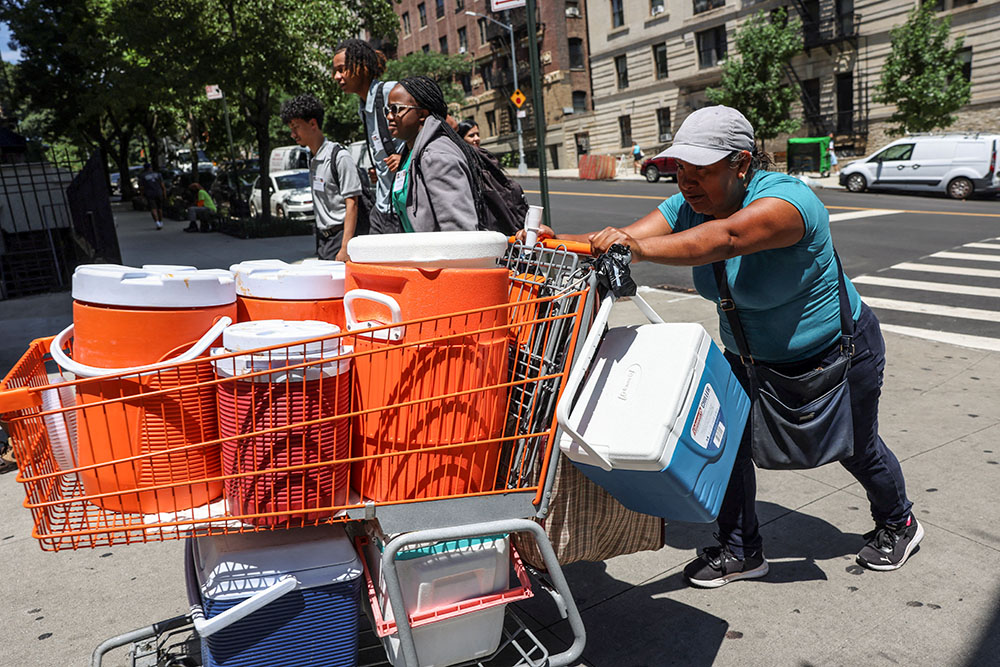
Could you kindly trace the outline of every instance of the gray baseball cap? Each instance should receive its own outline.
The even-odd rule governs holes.
[[[742,113],[733,108],[718,105],[701,108],[693,112],[684,120],[674,137],[673,144],[663,153],[668,157],[676,158],[697,166],[712,164],[726,157],[734,151],[743,150],[752,151],[754,147],[754,128]]]

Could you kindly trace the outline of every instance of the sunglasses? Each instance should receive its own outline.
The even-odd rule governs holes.
[[[384,114],[387,118],[390,114],[396,116],[403,115],[399,112],[403,109],[419,109],[423,107],[413,105],[397,104],[389,104],[384,106]]]

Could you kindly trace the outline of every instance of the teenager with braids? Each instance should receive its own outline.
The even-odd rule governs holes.
[[[423,75],[404,79],[390,92],[386,112],[389,128],[393,136],[404,141],[409,151],[395,178],[391,194],[392,205],[405,231],[425,232],[436,231],[477,230],[483,210],[481,168],[476,150],[463,140],[447,122],[448,110],[441,88],[431,79]]]
[[[396,85],[393,81],[384,82],[379,80],[385,69],[386,57],[366,42],[358,39],[348,39],[337,45],[334,55],[332,77],[345,93],[359,95],[359,113],[363,122],[368,150],[376,173],[375,205],[369,216],[371,234],[398,231],[398,223],[393,219],[389,198],[393,178],[402,160],[405,144],[390,134],[384,110],[389,95]]]

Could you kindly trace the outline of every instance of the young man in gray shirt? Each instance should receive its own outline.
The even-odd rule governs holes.
[[[347,261],[347,243],[355,236],[359,208],[358,201],[361,190],[361,182],[356,164],[348,151],[338,144],[325,138],[321,129],[324,113],[323,105],[313,95],[300,95],[282,105],[280,114],[282,122],[288,125],[292,138],[297,144],[308,148],[313,156],[310,162],[310,179],[315,215],[316,241],[316,252],[319,259]]]

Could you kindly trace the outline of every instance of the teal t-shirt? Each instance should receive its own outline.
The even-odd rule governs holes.
[[[821,352],[832,345],[840,335],[840,323],[837,270],[830,230],[828,211],[815,194],[802,182],[785,174],[759,171],[751,178],[743,207],[758,199],[773,197],[789,202],[799,210],[806,226],[802,240],[789,247],[762,251],[730,259],[725,262],[728,281],[753,358],[764,362],[785,363],[804,360]],[[675,194],[657,207],[676,234],[706,222],[706,216],[695,212],[686,202],[681,194]],[[720,299],[711,264],[693,267],[693,280],[698,293],[717,304]],[[727,350],[736,353],[738,349],[724,313],[717,305],[722,339]],[[860,315],[861,300],[850,279],[845,281],[854,319]]]
[[[405,232],[414,232],[408,217],[407,210],[407,200],[409,191],[411,186],[410,179],[409,170],[412,160],[412,150],[403,164],[401,164],[394,178],[390,194],[390,204],[400,219],[401,225]]]

